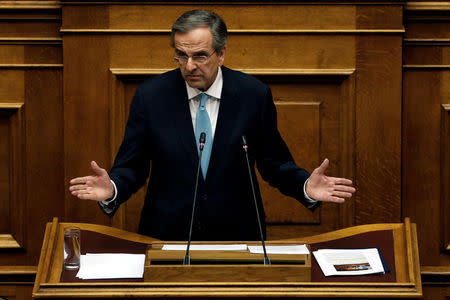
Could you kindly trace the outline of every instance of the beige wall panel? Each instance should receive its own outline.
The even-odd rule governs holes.
[[[104,28],[108,28],[109,24],[109,7],[104,5],[95,6],[93,5],[86,6],[64,6],[62,10],[62,23],[61,30],[79,28],[87,29]],[[127,10],[127,6],[120,5],[116,8]]]
[[[298,35],[244,35],[236,34],[229,37],[225,61],[225,65],[236,69],[255,68],[261,69],[276,68],[351,68],[355,66],[355,45],[353,36],[342,36],[334,37],[326,35],[314,35],[310,36]],[[111,67],[116,68],[174,68],[178,67],[173,61],[173,51],[170,45],[169,35],[136,35],[130,36],[112,35],[111,40]]]
[[[353,122],[349,129],[343,125],[352,122],[348,119],[354,114],[354,104],[351,100],[353,91],[345,91],[348,84],[348,79],[343,81],[334,77],[326,79],[314,77],[308,79],[304,78],[292,85],[292,80],[287,80],[283,83],[277,82],[270,84],[275,100],[282,100],[286,103],[297,100],[307,103],[320,103],[318,135],[306,137],[300,134],[303,139],[295,137],[295,129],[283,125],[282,116],[279,111],[279,122],[280,130],[289,145],[297,164],[311,172],[317,167],[324,158],[329,158],[331,163],[326,173],[332,176],[344,176],[352,178],[353,170],[346,174],[342,174],[345,165],[352,162],[351,154],[343,150],[346,143],[352,143],[346,135],[354,133],[355,128]],[[268,214],[267,221],[275,223],[288,223],[284,225],[278,225],[270,224],[268,228],[268,235],[270,239],[276,239],[307,235],[313,232],[324,232],[339,228],[344,224],[341,214],[339,205],[331,204],[324,205],[318,210],[313,213],[305,210],[298,203],[290,203],[291,207],[287,204],[282,210],[278,200],[287,201],[296,201],[283,197],[278,191],[275,196],[268,194],[262,196],[269,209],[265,209]],[[307,150],[313,152],[303,156],[297,149],[310,148],[309,143],[320,137],[318,150],[311,149]],[[294,121],[298,129],[303,127],[302,116],[297,116]],[[347,205],[350,210],[353,206],[353,199],[349,199]],[[321,223],[314,226],[307,226],[308,222]],[[264,82],[270,83],[270,81],[261,76]],[[266,184],[262,184],[262,190],[267,189]],[[295,204],[299,206],[294,209],[293,213],[287,213],[292,211]],[[304,225],[294,225],[300,222]],[[296,215],[295,219],[290,215]],[[344,113],[343,107],[347,108]]]
[[[448,47],[442,47],[442,64],[445,65],[450,65],[450,46],[446,46]],[[447,83],[449,82],[447,81],[446,81]]]
[[[61,45],[25,45],[25,63],[30,64],[63,64],[62,53],[62,49]]]
[[[402,50],[402,36],[361,36],[357,37],[358,50],[356,78],[356,178],[356,183],[358,191],[356,195],[356,220],[357,224],[385,222],[401,222],[401,163],[402,103]]]
[[[442,250],[446,251],[450,251],[450,100],[449,103],[442,105],[441,112],[441,130],[440,134],[441,144],[441,164],[440,162],[441,170],[441,214],[441,232]]]
[[[411,217],[412,221],[417,223],[419,243],[419,251],[421,258],[421,265],[426,267],[431,276],[429,281],[445,281],[449,286],[449,279],[441,274],[447,273],[450,265],[450,252],[442,250],[447,247],[448,235],[448,217],[449,213],[446,209],[449,198],[447,189],[449,184],[447,165],[446,134],[447,127],[445,123],[446,116],[445,105],[449,103],[450,95],[450,25],[448,21],[448,13],[450,6],[449,2],[410,2],[406,4],[405,16],[406,42],[403,79],[403,156],[403,178],[402,183],[403,215]],[[427,295],[430,290],[440,291],[429,286],[429,290],[425,289],[425,299],[445,299],[444,294],[435,297]]]
[[[437,38],[447,38],[449,37],[448,33],[450,32],[450,23],[444,22],[429,21],[427,22],[409,22],[405,24],[406,31],[405,38],[415,38],[413,39],[422,38],[428,39]]]
[[[70,178],[91,174],[90,162],[94,160],[101,166],[110,169],[109,128],[109,90],[108,79],[109,73],[108,69],[109,63],[109,39],[102,36],[83,36],[65,35],[64,40],[64,71],[63,75],[64,81],[64,135],[65,195],[65,220],[77,222],[91,222],[103,224],[109,224],[109,218],[102,213],[95,201],[83,201],[72,196],[68,191]]]
[[[23,45],[0,45],[0,64],[23,64],[25,60],[25,46]]]
[[[440,245],[440,166],[440,137],[441,100],[441,72],[429,70],[407,70],[404,74],[403,135],[403,158],[405,162],[403,166],[403,198],[405,202],[403,208],[405,216],[411,217],[411,221],[418,224],[419,251],[421,259],[421,265],[439,265]]]
[[[3,218],[0,218],[0,234],[9,233],[10,231],[10,166],[10,145],[9,132],[10,134],[9,125],[9,115],[4,115],[4,111],[0,110],[0,137],[2,137],[0,141],[0,214]]]
[[[312,105],[319,102],[319,110],[320,114],[317,125],[318,133],[315,126],[313,132],[306,123],[306,131],[301,135],[303,125],[303,114],[297,116],[290,121],[297,123],[298,128],[292,128],[291,124],[286,124],[284,129],[280,123],[283,120],[279,113],[279,126],[284,138],[290,141],[286,143],[290,148],[294,158],[297,164],[311,172],[317,167],[326,156],[334,163],[343,159],[340,155],[339,146],[341,142],[339,123],[342,116],[340,114],[340,85],[335,83],[319,83],[297,82],[297,84],[280,84],[274,83],[270,84],[275,101],[281,101],[289,103],[293,101],[305,103],[305,105]],[[332,164],[328,170],[338,176],[338,170]],[[291,130],[298,130],[298,135],[294,135],[289,137],[283,134],[292,134]]]
[[[303,68],[307,69],[312,68],[326,69],[331,68],[352,68],[355,64],[355,45],[353,36],[344,36],[334,37],[327,35],[292,35],[255,35],[251,36],[243,35],[231,35],[228,43],[225,64],[233,68],[241,69],[250,68]]]
[[[18,284],[16,285],[8,284],[6,285],[1,285],[0,288],[0,299],[9,299],[26,300],[30,300],[34,299],[32,296],[32,292],[33,286],[30,284],[24,285]],[[6,298],[1,298],[4,297]]]
[[[117,6],[110,6],[109,20],[110,28],[115,29],[151,29],[170,30],[173,22],[184,12],[193,9],[211,9],[220,15],[225,20],[229,30],[256,29],[278,30],[293,29],[351,29],[355,28],[355,7],[347,5],[292,5],[288,6],[278,5],[214,5],[210,6],[186,5],[182,6],[170,5],[150,5],[146,6],[127,6],[125,9]]]
[[[2,69],[0,66],[0,82],[2,83],[0,86],[0,102],[24,102],[24,80],[25,72],[22,70],[6,69]]]
[[[63,10],[63,29],[97,29],[101,28],[120,29],[137,29],[170,30],[172,24],[183,12],[193,9],[210,9],[216,12],[224,18],[230,30],[255,29],[279,30],[308,29],[332,29],[336,30],[356,28],[355,15],[356,7],[348,5],[292,5],[288,6],[278,5],[214,5],[210,6],[186,5],[173,5],[140,5],[114,6],[106,7],[102,6],[70,7],[70,13],[67,8]],[[383,24],[383,29],[391,23],[389,19],[383,18],[387,23]],[[371,15],[367,14],[366,18],[370,21]]]
[[[307,103],[297,102],[277,101],[278,120],[279,130],[290,150],[292,155],[298,164],[302,166],[301,161],[313,162],[312,165],[317,165],[320,150],[319,148],[320,144],[319,140],[320,132],[320,103],[316,102]],[[271,187],[258,176],[266,215],[266,221],[270,223],[317,223],[320,221],[318,211],[311,213],[304,206],[294,199],[283,195],[276,189]]]
[[[0,64],[5,64],[9,65],[14,64],[62,64],[61,45],[21,45],[0,45]]]
[[[377,5],[376,7],[368,5],[361,5],[356,8],[356,25],[358,29],[403,29],[403,5]]]
[[[30,21],[20,21],[14,22],[14,25],[0,26],[0,36],[5,37],[59,37],[59,28],[60,26],[59,21],[51,22],[34,21],[28,20]]]
[[[444,58],[447,62],[447,64],[450,64],[450,57],[446,57],[443,54],[444,47],[435,45],[431,45],[427,46],[428,45],[414,46],[409,44],[403,49],[404,57],[404,65],[440,65]],[[446,48],[450,49],[450,47]]]
[[[449,104],[450,102],[450,71],[448,67],[446,70],[442,72],[441,91],[441,98],[442,104]]]
[[[448,284],[436,285],[430,284],[428,285],[424,285],[423,290],[423,300],[449,300],[450,298],[450,287]]]
[[[63,82],[62,77],[63,69],[35,69],[26,71],[26,85],[25,89],[26,101],[26,166],[26,181],[28,222],[34,226],[27,226],[28,240],[27,252],[28,256],[27,264],[37,265],[41,248],[41,244],[46,223],[55,216],[64,220],[64,189],[65,185],[64,174],[64,129],[62,88]],[[78,149],[83,146],[79,145]]]
[[[111,68],[163,68],[172,69],[178,67],[173,58],[174,52],[170,46],[170,38],[169,34],[147,34],[143,35],[113,35],[110,37],[111,41],[110,64]]]
[[[2,126],[1,133],[3,138],[1,147],[2,155],[5,160],[1,166],[2,170],[5,174],[1,177],[1,184],[5,194],[2,194],[0,200],[2,209],[1,213],[5,216],[1,223],[0,233],[3,234],[0,243],[0,248],[7,249],[24,247],[25,243],[25,228],[23,225],[24,212],[26,208],[26,202],[24,190],[22,185],[25,181],[24,173],[24,147],[25,143],[23,109],[23,104],[19,103],[14,104],[8,103],[0,103],[0,116],[2,120],[1,124]]]

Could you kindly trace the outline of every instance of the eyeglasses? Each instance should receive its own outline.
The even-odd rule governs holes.
[[[178,55],[174,57],[174,60],[181,65],[187,64],[187,63],[190,57],[191,58],[193,63],[196,64],[202,64],[206,63],[211,56],[216,52],[214,51],[209,55],[195,55],[191,56],[183,55]]]

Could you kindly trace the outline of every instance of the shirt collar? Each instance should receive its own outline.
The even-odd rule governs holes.
[[[221,69],[219,66],[218,70],[217,75],[215,80],[208,90],[205,92],[198,90],[200,89],[190,87],[187,82],[185,82],[187,90],[188,95],[188,99],[190,100],[198,96],[199,94],[204,93],[217,99],[220,99],[222,91],[223,83],[223,78]]]

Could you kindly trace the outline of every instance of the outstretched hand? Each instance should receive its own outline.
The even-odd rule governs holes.
[[[114,187],[106,170],[99,167],[95,161],[91,161],[91,167],[94,173],[94,175],[87,176],[83,177],[79,177],[75,178],[70,181],[70,190],[72,194],[80,199],[85,199],[99,201],[103,201],[112,198],[114,194]]]
[[[309,197],[318,201],[330,202],[334,202],[341,203],[345,201],[345,198],[350,198],[356,190],[352,185],[352,181],[348,179],[344,178],[329,177],[325,175],[325,171],[329,165],[329,160],[325,159],[319,167],[314,170],[309,179],[306,186],[306,192]]]

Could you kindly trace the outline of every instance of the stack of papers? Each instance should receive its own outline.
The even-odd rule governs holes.
[[[88,253],[85,255],[81,255],[80,260],[80,269],[76,276],[82,279],[106,279],[129,278],[143,278],[145,259],[145,254],[107,254],[109,253],[95,254]]]
[[[315,257],[325,276],[340,275],[363,275],[381,273],[385,272],[381,257],[377,248],[369,248],[367,249],[322,249],[313,252]]]
[[[212,251],[246,251],[247,249],[247,245],[245,244],[205,244],[201,245],[190,245],[190,250]],[[164,245],[161,250],[163,250],[186,251],[187,245],[183,244],[173,244],[169,245]]]
[[[263,250],[262,246],[248,246],[245,244],[202,244],[200,245],[191,245],[189,250],[212,251],[247,251],[247,248],[251,253],[258,254],[262,254]],[[286,246],[266,246],[266,250],[268,254],[309,254],[309,251],[306,245],[288,245]],[[187,245],[183,244],[166,244],[168,245],[163,245],[162,250],[186,251]]]
[[[288,246],[266,246],[266,250],[267,254],[309,254],[309,251],[306,245],[290,245]],[[261,246],[248,246],[248,250],[249,249],[251,253],[259,254],[263,254],[263,247]]]

